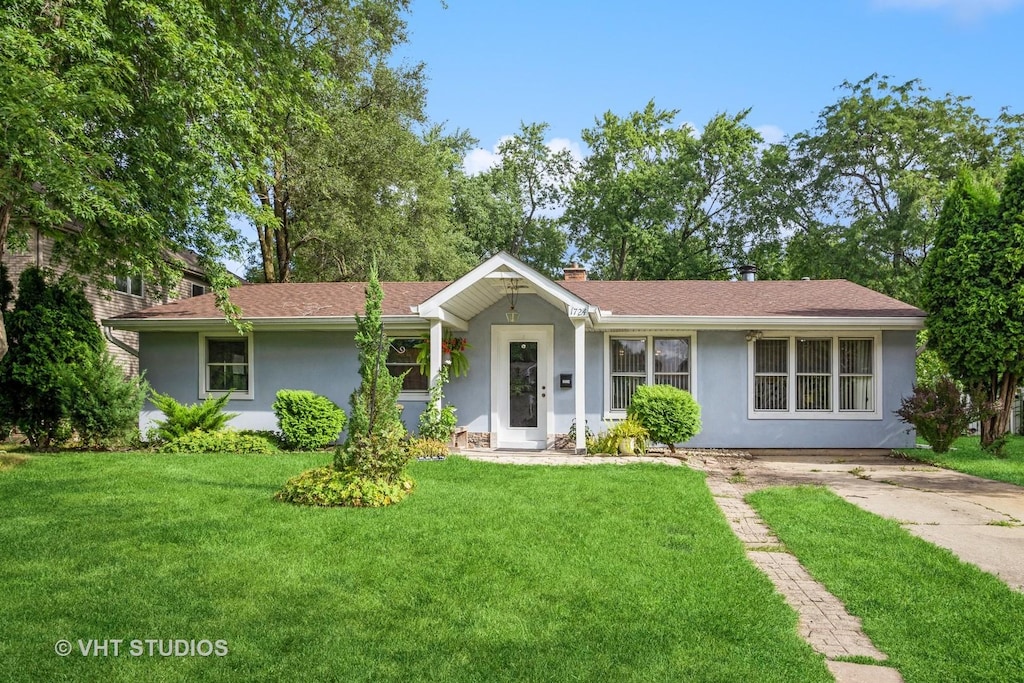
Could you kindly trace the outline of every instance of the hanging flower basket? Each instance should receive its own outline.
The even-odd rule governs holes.
[[[450,331],[445,331],[441,344],[443,357],[443,362],[449,365],[451,376],[458,377],[467,375],[469,370],[469,362],[465,352],[471,348],[466,338],[454,336]],[[423,375],[429,376],[430,368],[430,340],[429,333],[421,335],[422,341],[414,347],[418,350],[417,362]]]

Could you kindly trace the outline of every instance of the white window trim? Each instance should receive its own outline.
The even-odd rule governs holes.
[[[696,399],[698,398],[696,364],[698,340],[696,330],[642,330],[638,331],[622,330],[620,331],[605,331],[603,347],[603,375],[602,380],[604,388],[603,411],[603,419],[624,419],[628,413],[624,410],[611,410],[611,338],[645,338],[647,351],[646,366],[647,376],[643,384],[652,384],[654,377],[654,339],[690,337],[689,360],[689,392]]]
[[[221,391],[210,391],[207,386],[208,371],[207,366],[207,339],[236,341],[244,339],[247,344],[248,392],[231,391],[231,400],[251,400],[255,399],[254,352],[253,334],[250,332],[243,336],[237,336],[230,333],[199,333],[199,398],[219,397],[229,392]]]
[[[883,384],[882,351],[882,336],[880,331],[857,332],[817,331],[796,331],[765,332],[762,339],[786,339],[788,343],[788,358],[787,373],[788,379],[787,410],[754,410],[755,379],[754,369],[755,340],[748,340],[748,379],[747,386],[748,420],[882,420],[882,388]],[[796,410],[796,342],[797,338],[830,338],[832,342],[832,353],[831,410]],[[839,342],[845,340],[872,339],[873,387],[873,411],[839,410]]]
[[[428,388],[424,390],[401,390],[398,397],[398,401],[429,401],[429,376],[428,379]],[[420,332],[415,333],[410,333],[414,336],[388,336],[389,343],[397,339],[418,340]]]

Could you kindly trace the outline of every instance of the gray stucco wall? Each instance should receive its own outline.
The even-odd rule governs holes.
[[[798,420],[788,419],[772,420],[748,418],[748,379],[747,346],[744,332],[722,331],[698,332],[697,353],[695,365],[696,397],[702,408],[703,431],[686,445],[697,447],[775,448],[893,448],[913,446],[914,438],[894,414],[903,395],[910,394],[914,380],[915,333],[899,331],[882,332],[882,420]]]
[[[914,380],[915,332],[884,332],[882,336],[882,420],[750,420],[747,415],[748,369],[746,344],[743,331],[698,331],[692,385],[703,412],[703,432],[686,445],[697,447],[771,448],[890,448],[912,446],[914,439],[894,415],[902,395],[909,394]],[[254,337],[254,399],[229,401],[228,411],[242,413],[229,424],[234,428],[274,429],[277,423],[270,406],[280,388],[308,389],[328,397],[347,410],[349,396],[359,382],[353,332],[255,332]],[[490,421],[491,326],[506,324],[507,305],[502,301],[474,318],[468,333],[470,371],[468,376],[453,379],[447,389],[448,401],[458,408],[458,423],[476,432],[492,432]],[[144,332],[140,336],[140,364],[154,389],[188,403],[199,400],[199,335],[195,333]],[[555,342],[553,376],[549,378],[556,416],[552,433],[567,433],[572,422],[574,390],[557,388],[557,375],[574,372],[573,327],[565,313],[535,296],[522,296],[517,305],[520,325],[553,325]],[[604,333],[586,333],[586,412],[588,425],[594,432],[602,428],[605,374],[603,367]],[[414,431],[425,401],[404,400],[403,420]],[[159,415],[148,403],[140,419],[143,433]]]
[[[249,400],[230,400],[225,410],[241,413],[229,423],[230,427],[240,429],[276,429],[276,420],[271,406],[279,389],[307,389],[328,397],[348,412],[348,398],[358,383],[358,365],[353,332],[257,332],[253,336],[253,356],[252,377],[255,398]],[[140,364],[146,371],[146,378],[155,390],[172,396],[180,402],[193,403],[199,400],[199,333],[144,332],[140,336]],[[159,419],[161,415],[147,402],[140,421],[144,434],[153,419]],[[418,423],[419,410],[413,409],[412,424]],[[409,406],[403,417],[409,421]]]

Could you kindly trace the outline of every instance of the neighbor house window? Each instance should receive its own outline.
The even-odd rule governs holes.
[[[143,280],[141,276],[115,276],[115,290],[121,292],[135,296],[143,297]]]
[[[206,286],[199,284],[191,283],[191,297],[203,296],[206,292]]]
[[[880,337],[858,338],[819,335],[807,336],[791,335],[777,338],[762,338],[751,342],[750,364],[751,368],[751,417],[859,417],[879,419],[876,392],[879,386],[876,368]]]
[[[625,412],[628,408],[633,394],[639,386],[646,384],[664,384],[690,391],[691,387],[690,375],[691,371],[692,336],[680,336],[626,335],[620,336],[610,336],[608,340],[609,371],[608,412],[615,413]]]
[[[223,394],[230,391],[233,398],[245,399],[253,397],[252,346],[252,337],[202,335],[200,345],[202,373],[201,378],[201,393],[206,396]]]
[[[402,386],[402,392],[427,392],[429,385],[428,377],[423,374],[417,361],[418,351],[416,347],[423,340],[408,338],[406,339],[393,339],[389,349],[386,364],[389,373],[393,376],[400,376],[405,373]]]

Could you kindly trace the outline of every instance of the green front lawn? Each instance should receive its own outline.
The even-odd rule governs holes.
[[[1024,597],[991,575],[957,559],[953,554],[907,533],[897,522],[869,514],[821,487],[767,489],[750,495],[748,499],[778,536],[815,578],[845,603],[850,612],[862,618],[864,631],[898,668],[907,683],[962,681],[1024,681]]]
[[[272,495],[287,478],[329,456],[176,456],[145,454],[62,454],[37,456],[0,474],[0,547],[4,552],[0,570],[0,680],[26,680],[665,681],[830,681],[824,662],[796,635],[796,617],[744,554],[696,472],[659,465],[593,466],[574,468],[516,467],[454,459],[413,465],[417,491],[392,509],[306,509],[273,502]],[[131,654],[131,639],[226,640],[228,656],[167,657]],[[124,639],[119,657],[81,656],[78,639]],[[74,653],[62,658],[53,651],[58,639],[72,640]]]
[[[928,449],[905,449],[896,452],[908,458],[977,476],[1024,486],[1024,437],[1017,435],[1010,435],[1004,448],[1003,457],[996,457],[982,450],[980,446],[980,437],[960,437],[949,452],[941,454],[935,453]]]

